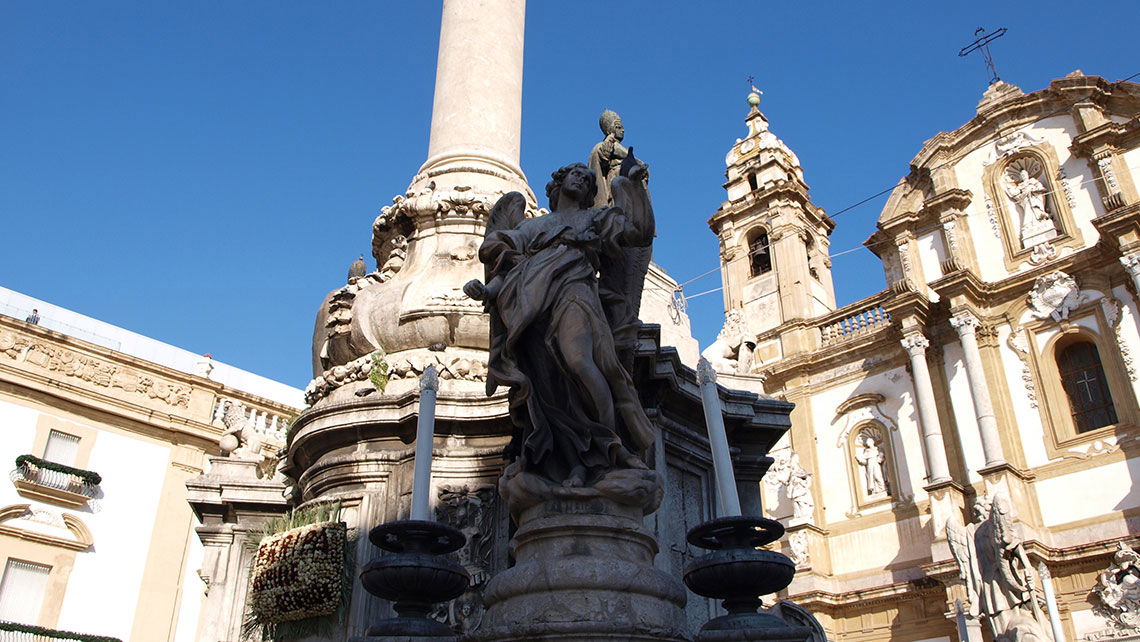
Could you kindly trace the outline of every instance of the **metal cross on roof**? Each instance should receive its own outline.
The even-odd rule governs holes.
[[[989,45],[992,41],[1006,34],[1007,29],[1003,27],[997,29],[989,33],[985,33],[985,27],[979,27],[975,32],[976,39],[971,43],[959,51],[959,56],[964,57],[975,51],[980,50],[980,51],[991,77],[988,84],[992,85],[1000,81],[997,71],[990,52]]]

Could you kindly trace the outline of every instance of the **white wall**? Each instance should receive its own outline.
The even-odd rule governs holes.
[[[1035,486],[1040,505],[1043,521],[1046,526],[1054,526],[1107,515],[1114,512],[1140,507],[1140,457],[1112,463],[1037,482]]]
[[[58,624],[59,629],[96,633],[129,639],[154,526],[158,503],[169,460],[169,447],[101,430],[98,436],[87,467],[103,476],[101,487],[103,494],[92,513],[81,515],[91,531],[94,541],[93,550],[78,554],[67,588]]]

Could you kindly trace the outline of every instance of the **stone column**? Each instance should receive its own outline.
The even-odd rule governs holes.
[[[1134,252],[1120,257],[1120,261],[1129,275],[1134,286],[1136,292],[1140,294],[1140,252]]]
[[[945,481],[950,479],[944,444],[936,409],[930,375],[924,352],[930,343],[918,330],[905,334],[901,342],[910,357],[916,404],[918,409],[926,458],[928,481],[932,483]]]
[[[515,185],[495,185],[514,189],[525,188],[525,179],[519,166],[520,146],[525,0],[444,0],[428,157],[413,184],[434,180],[439,190],[461,183],[446,175],[451,174],[491,176]]]
[[[972,401],[981,438],[986,467],[1005,463],[1001,441],[977,342],[976,331],[981,322],[970,311],[961,311],[950,318],[950,324],[958,333],[962,347]]]

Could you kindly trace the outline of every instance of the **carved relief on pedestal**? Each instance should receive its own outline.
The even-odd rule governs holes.
[[[1081,304],[1084,300],[1076,281],[1072,276],[1058,271],[1038,277],[1028,296],[1028,302],[1034,316],[1041,318],[1052,317],[1056,322],[1068,318],[1070,313]]]
[[[486,584],[494,572],[492,555],[496,537],[496,506],[498,496],[494,485],[487,484],[473,488],[466,485],[442,485],[438,491],[438,503],[435,510],[437,520],[460,530],[466,537],[466,543],[456,554],[459,562],[467,571],[470,576],[469,588],[463,595],[448,603],[440,605],[432,615],[436,619],[450,625],[456,632],[463,633],[475,630],[482,621],[483,609],[482,594]]]
[[[790,557],[797,567],[807,566],[810,562],[807,533],[802,530],[791,534],[788,538],[789,546],[788,556]]]

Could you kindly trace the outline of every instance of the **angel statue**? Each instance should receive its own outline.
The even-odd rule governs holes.
[[[506,453],[514,467],[565,489],[592,485],[613,469],[647,469],[641,457],[655,439],[626,364],[631,362],[638,323],[637,315],[656,225],[644,179],[645,166],[629,155],[611,184],[616,205],[592,208],[598,185],[593,170],[578,162],[556,170],[546,188],[551,214],[526,220],[524,195],[514,192],[504,195],[492,209],[479,256],[485,266],[486,284],[474,279],[463,287],[470,298],[483,301],[490,316],[491,335],[486,394],[490,395],[501,385],[509,387],[509,403],[514,432]]]
[[[966,586],[969,603],[968,615],[974,618],[983,617],[988,620],[996,642],[1051,642],[1044,626],[1045,618],[1038,603],[1031,568],[1019,533],[1013,520],[1011,504],[1004,494],[979,499],[975,506],[975,523],[967,526],[952,521],[947,524],[947,534],[951,550],[959,568],[959,574]]]

